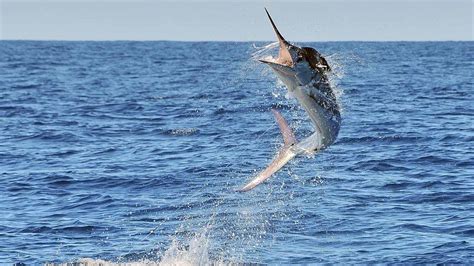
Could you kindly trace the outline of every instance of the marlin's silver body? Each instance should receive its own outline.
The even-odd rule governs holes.
[[[260,59],[261,62],[266,64],[271,67],[278,77],[286,86],[290,94],[294,97],[307,113],[315,129],[314,133],[299,142],[297,142],[293,132],[279,112],[275,110],[272,110],[282,133],[285,144],[274,159],[266,169],[261,172],[250,182],[239,191],[247,191],[252,189],[263,182],[280,169],[289,161],[296,156],[303,153],[312,154],[323,150],[332,144],[336,139],[340,129],[341,121],[340,109],[333,88],[332,88],[327,75],[331,69],[324,57],[319,54],[315,49],[308,47],[299,47],[291,44],[286,41],[279,32],[267,10],[267,14],[278,38],[280,48],[278,58],[266,59]]]
[[[306,63],[300,63],[293,76],[288,75],[289,71],[284,69],[269,62],[277,75],[284,83],[288,89],[289,93],[294,97],[307,113],[311,121],[314,126],[315,132],[311,135],[293,146],[292,150],[297,154],[305,152],[310,154],[324,149],[331,145],[335,141],[339,131],[341,122],[341,117],[338,104],[333,90],[327,78],[309,67],[300,66]]]

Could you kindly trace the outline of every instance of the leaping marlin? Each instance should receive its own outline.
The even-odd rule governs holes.
[[[286,86],[290,94],[298,101],[309,116],[315,130],[313,134],[298,143],[293,132],[286,121],[278,111],[272,110],[283,136],[284,145],[267,168],[262,171],[250,182],[238,191],[249,191],[267,179],[281,168],[294,157],[300,154],[313,154],[322,150],[329,146],[335,141],[339,131],[341,122],[340,108],[337,102],[335,94],[327,75],[331,69],[325,58],[317,51],[310,47],[299,47],[291,44],[285,40],[278,30],[266,8],[265,10],[279,41],[279,53],[278,58],[273,59],[260,59],[259,61],[270,66],[279,78]]]

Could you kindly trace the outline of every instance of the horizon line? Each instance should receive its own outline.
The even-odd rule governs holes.
[[[268,42],[272,43],[277,41],[259,40],[183,40],[161,39],[144,39],[140,40],[132,39],[0,39],[0,41],[35,41],[39,42],[43,41],[74,42],[191,42],[229,42],[240,43],[263,42]],[[302,41],[300,40],[292,41],[292,43],[300,43],[323,42],[473,42],[473,39],[462,39],[430,40],[405,40],[400,40],[320,40],[310,41],[306,40]]]

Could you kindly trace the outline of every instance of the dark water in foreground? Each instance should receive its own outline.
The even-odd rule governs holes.
[[[473,42],[371,43],[353,42],[315,43],[309,44],[327,55],[341,77],[337,79],[344,120],[337,143],[313,158],[299,157],[267,182],[249,193],[241,194],[233,192],[270,161],[282,141],[270,111],[271,107],[279,108],[290,121],[300,139],[310,133],[311,125],[294,100],[288,99],[272,73],[251,59],[252,43],[102,42],[9,42],[0,42],[0,263],[71,262],[89,258],[118,262],[148,260],[165,263],[254,262],[264,263],[367,262],[436,263],[474,262],[474,135]]]

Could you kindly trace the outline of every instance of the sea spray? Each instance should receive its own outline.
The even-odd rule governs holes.
[[[183,245],[183,243],[174,238],[170,246],[164,253],[160,261],[159,265],[203,265],[214,264],[214,262],[211,262],[209,258],[209,243],[210,239],[208,237],[207,230],[196,234],[191,238],[187,244]]]

